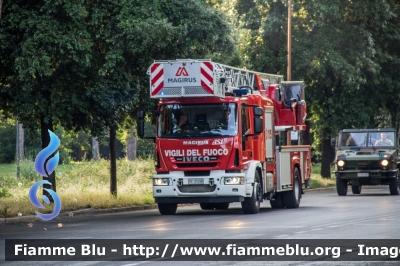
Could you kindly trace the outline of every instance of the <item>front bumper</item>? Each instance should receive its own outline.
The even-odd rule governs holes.
[[[390,179],[397,178],[398,173],[398,169],[392,169],[388,170],[342,170],[334,171],[336,179],[369,179],[367,178],[374,179]]]
[[[240,202],[244,201],[244,197],[179,197],[181,198],[173,197],[158,197],[160,198],[155,198],[155,202],[158,203],[223,203],[230,202],[228,203],[236,202]]]
[[[216,170],[210,172],[209,176],[185,176],[183,171],[172,171],[167,174],[157,174],[153,176],[153,179],[158,178],[169,178],[169,185],[163,186],[153,185],[153,195],[157,203],[174,203],[192,203],[215,202],[242,202],[244,197],[250,197],[251,195],[252,188],[246,189],[249,184],[246,185],[245,173],[225,173],[225,171]],[[244,184],[230,185],[225,185],[223,179],[225,177],[244,177]],[[194,180],[198,181],[202,184],[193,184],[189,182]],[[219,199],[226,198],[223,200]]]

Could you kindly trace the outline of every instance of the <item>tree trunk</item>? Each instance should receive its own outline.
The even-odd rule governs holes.
[[[81,146],[78,146],[76,152],[77,150],[77,161],[79,162],[83,160],[84,158],[83,159],[84,155],[84,152],[81,148]]]
[[[46,148],[49,145],[50,141],[50,135],[48,131],[49,130],[53,132],[53,127],[52,122],[51,120],[47,121],[45,121],[43,114],[40,119],[41,123],[41,133],[42,149]],[[53,185],[43,185],[43,191],[43,195],[47,196],[52,203],[54,201],[53,200],[49,193],[47,193],[44,189],[45,188],[51,189],[56,192],[56,188],[55,171],[52,172],[54,173],[52,173],[46,177],[44,175],[43,180],[47,180]],[[45,163],[45,167],[44,167],[47,174],[46,164],[48,160],[50,157],[46,159]]]
[[[312,144],[312,140],[310,130],[311,125],[310,121],[306,120],[305,124],[306,126],[306,130],[302,131],[301,131],[299,139],[299,144],[302,145],[310,145]]]
[[[18,136],[17,154],[17,160],[21,161],[24,160],[24,132],[23,125],[18,123],[17,127],[18,133],[17,138]]]
[[[92,137],[92,152],[93,160],[98,161],[100,157],[99,150],[99,142],[97,141],[97,137]]]
[[[132,161],[136,160],[137,156],[137,140],[135,136],[133,136],[133,129],[130,129],[129,132],[129,136],[127,139],[127,149],[126,147],[127,160]]]
[[[322,141],[322,153],[321,172],[321,176],[324,178],[331,178],[331,146],[330,139],[325,139],[325,137]]]
[[[110,152],[110,192],[112,196],[116,197],[117,195],[117,186],[116,167],[116,129],[114,128],[110,128],[110,138],[109,142]]]

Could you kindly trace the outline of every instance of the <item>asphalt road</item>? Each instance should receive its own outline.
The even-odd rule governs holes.
[[[228,211],[204,211],[197,205],[178,208],[177,214],[170,216],[161,216],[157,210],[140,211],[102,215],[82,216],[67,218],[56,218],[50,221],[33,222],[31,228],[26,222],[13,224],[0,224],[0,264],[4,263],[4,239],[159,239],[221,239],[400,239],[399,221],[400,217],[400,196],[390,196],[388,186],[377,186],[373,187],[364,187],[361,195],[351,195],[351,191],[347,197],[338,197],[335,190],[305,193],[302,198],[300,209],[271,209],[268,201],[263,203],[260,213],[256,215],[244,215],[241,210],[240,204],[232,204]],[[108,265],[112,264],[125,265],[187,265],[187,262],[126,262],[122,263],[89,261],[91,262],[61,262],[56,265]],[[265,265],[265,262],[220,262],[194,262],[189,265]],[[343,262],[287,262],[286,265],[343,265]],[[345,262],[349,265],[382,265],[382,262]],[[54,265],[54,262],[24,262],[23,265]],[[268,262],[269,265],[281,265],[283,262]],[[10,265],[21,265],[21,262],[6,262]],[[62,227],[57,226],[62,222]]]

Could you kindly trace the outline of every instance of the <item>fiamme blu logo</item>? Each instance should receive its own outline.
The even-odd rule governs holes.
[[[45,148],[37,155],[34,165],[37,172],[44,177],[49,177],[53,172],[58,164],[59,160],[59,151],[52,157],[51,156],[57,149],[60,144],[60,140],[53,132],[49,130],[50,140],[49,145]],[[61,202],[59,197],[56,192],[51,189],[44,188],[44,190],[48,192],[52,198],[54,203],[54,211],[50,214],[43,214],[37,211],[34,212],[43,220],[50,220],[56,217],[59,213],[61,209]],[[31,188],[29,192],[29,198],[32,204],[38,208],[45,208],[39,201],[36,195],[39,187],[45,184],[52,185],[49,181],[43,180],[34,184]],[[47,204],[51,203],[49,199],[46,195],[42,195],[42,200]]]

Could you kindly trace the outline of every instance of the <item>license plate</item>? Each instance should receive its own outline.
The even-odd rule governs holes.
[[[196,184],[204,184],[204,179],[189,179],[188,182],[188,184],[193,184],[191,185]]]
[[[358,173],[357,176],[360,177],[369,177],[369,173]]]

